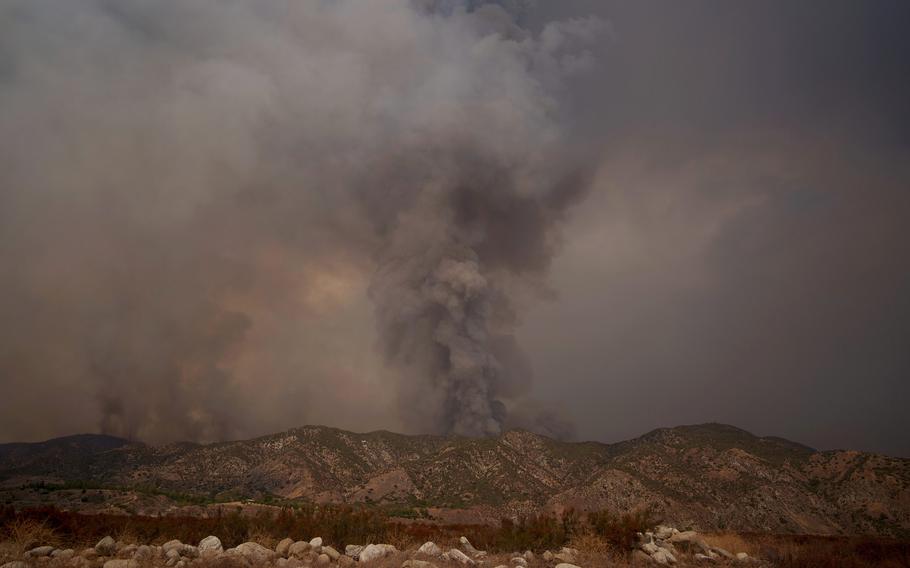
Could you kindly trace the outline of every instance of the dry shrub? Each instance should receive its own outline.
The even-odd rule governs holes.
[[[570,540],[568,546],[586,553],[596,555],[600,557],[605,557],[617,552],[614,546],[602,537],[589,531],[575,536]]]
[[[60,540],[56,532],[48,526],[46,522],[29,518],[15,519],[3,526],[3,533],[9,545],[9,551],[15,556],[20,556],[25,552],[38,546],[59,544]]]
[[[589,513],[587,519],[592,531],[616,550],[627,551],[633,548],[636,543],[636,533],[648,531],[659,522],[653,515],[650,510],[645,509],[625,513],[618,515],[608,511],[593,512]]]

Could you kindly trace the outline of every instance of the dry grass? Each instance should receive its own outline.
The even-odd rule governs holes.
[[[59,535],[43,521],[27,518],[19,518],[5,524],[3,530],[7,550],[14,556],[20,556],[25,552],[35,547],[45,545],[60,545]]]
[[[727,531],[718,533],[707,533],[703,535],[706,542],[710,545],[722,548],[732,553],[745,552],[752,556],[758,556],[760,549],[760,544],[754,539],[748,539],[737,533]]]

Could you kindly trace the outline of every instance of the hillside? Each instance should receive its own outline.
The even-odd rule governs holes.
[[[627,510],[647,506],[668,522],[684,527],[826,534],[874,534],[898,536],[910,535],[910,460],[852,451],[821,452],[780,438],[758,437],[729,425],[707,424],[656,430],[638,438],[615,444],[561,442],[523,431],[511,431],[495,438],[476,439],[402,435],[382,431],[360,434],[326,427],[308,426],[250,440],[202,445],[181,443],[157,447],[104,436],[74,436],[41,443],[0,445],[0,499],[13,504],[53,503],[70,508],[117,507],[129,512],[139,505],[167,509],[183,494],[201,502],[252,499],[268,502],[283,499],[323,502],[357,502],[426,510],[435,518],[470,522],[523,513],[567,508]],[[153,500],[124,499],[123,492],[156,496]]]

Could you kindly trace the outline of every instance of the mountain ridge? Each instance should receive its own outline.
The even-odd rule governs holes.
[[[80,435],[27,444],[0,444],[0,497],[23,503],[22,487],[37,484],[88,484],[204,496],[209,501],[247,500],[352,503],[429,510],[441,518],[454,514],[460,519],[487,519],[544,511],[609,509],[617,512],[647,507],[668,521],[705,530],[723,529],[902,536],[910,535],[910,460],[854,451],[821,451],[775,436],[760,437],[728,424],[708,423],[656,429],[630,440],[608,444],[594,441],[563,442],[522,430],[510,430],[496,437],[476,438],[400,434],[383,430],[359,433],[314,424],[246,440],[202,444],[178,443],[155,446],[102,435]],[[55,492],[53,501],[79,509],[79,503],[68,503]]]

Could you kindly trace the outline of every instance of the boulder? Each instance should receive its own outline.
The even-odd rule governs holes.
[[[573,564],[567,563],[558,563],[555,568],[581,568]]]
[[[535,559],[535,556],[533,552],[529,550],[526,550],[522,555],[522,556],[526,561],[531,562]]]
[[[705,564],[715,564],[718,562],[716,559],[704,554],[700,553],[695,553],[694,558],[697,562]]]
[[[647,542],[641,545],[640,544],[640,549],[644,552],[650,556],[657,552],[660,548],[652,542]]]
[[[105,568],[138,568],[140,564],[136,561],[131,559],[113,559],[105,562],[103,566]]]
[[[22,561],[11,561],[3,564],[0,568],[29,568],[27,563]]]
[[[147,545],[141,545],[136,548],[132,558],[138,561],[142,561],[151,560],[154,556],[154,552],[152,548]]]
[[[298,557],[302,556],[311,549],[309,542],[305,541],[297,541],[290,545],[288,549],[288,557],[293,556]]]
[[[459,540],[462,547],[468,554],[476,558],[478,557],[482,557],[486,555],[486,551],[481,551],[475,548],[466,537],[462,536]]]
[[[437,565],[427,561],[419,560],[406,560],[401,566],[401,568],[437,568]]]
[[[563,547],[560,552],[554,555],[553,559],[558,562],[570,564],[575,562],[578,555],[577,549]]]
[[[676,532],[665,541],[672,544],[678,544],[681,549],[691,552],[700,552],[706,555],[710,552],[711,548],[697,532],[693,531]]]
[[[169,541],[162,545],[162,549],[166,556],[172,551],[176,551],[179,556],[182,552],[184,544],[180,541],[175,539],[170,541]]]
[[[49,556],[56,549],[52,546],[39,546],[28,551],[26,554],[27,557],[36,558]]]
[[[647,554],[641,550],[635,549],[631,555],[631,559],[633,564],[652,564],[656,562]]]
[[[219,538],[213,535],[210,535],[200,541],[198,546],[198,550],[201,554],[210,553],[218,553],[223,552],[223,545]]]
[[[732,553],[722,548],[718,547],[710,547],[710,551],[728,560],[732,560],[736,558]]]
[[[651,558],[658,563],[663,565],[674,564],[676,563],[676,558],[671,553],[664,549],[660,548],[655,552],[651,556]]]
[[[337,550],[330,546],[322,546],[322,553],[327,555],[332,561],[336,561],[341,555]]]
[[[81,556],[76,556],[68,561],[68,565],[74,568],[89,568],[92,566],[92,562]]]
[[[542,554],[542,557],[546,562],[550,562],[554,557],[553,553],[548,550]]]
[[[192,559],[198,558],[200,554],[199,550],[196,546],[185,544],[179,549],[181,556]]]
[[[116,544],[113,538],[109,536],[106,536],[97,543],[94,548],[96,552],[99,556],[112,556],[116,551]]]
[[[58,549],[53,551],[51,555],[56,558],[64,560],[68,560],[75,557],[75,551],[72,549]]]
[[[255,542],[244,542],[236,547],[237,553],[245,558],[255,562],[266,562],[273,559],[277,554],[273,551]]]
[[[116,555],[117,558],[124,559],[130,559],[134,557],[135,552],[138,548],[138,546],[134,544],[130,544],[118,548]]]
[[[417,552],[431,556],[437,557],[441,555],[442,551],[438,545],[431,541],[426,542],[418,548]]]
[[[337,562],[338,566],[345,568],[351,567],[355,565],[356,561],[349,556],[344,555],[340,556]]]
[[[319,565],[328,565],[331,561],[331,560],[327,554],[319,554],[319,555],[316,560],[316,564]]]
[[[276,547],[276,553],[283,557],[288,557],[290,547],[294,544],[294,540],[289,538],[285,538],[278,543]]]
[[[654,530],[654,534],[655,538],[663,540],[669,539],[669,538],[680,531],[672,527],[667,526],[663,525],[658,525]]]
[[[85,549],[78,555],[89,560],[93,560],[99,556],[99,554],[94,547]]]
[[[352,545],[350,544],[345,546],[345,555],[353,559],[358,559],[360,553],[364,548],[364,546],[358,545]]]
[[[475,565],[475,561],[459,550],[454,548],[443,554],[443,558],[446,560],[460,563],[464,565]]]
[[[359,553],[358,557],[360,562],[368,562],[394,554],[398,552],[396,548],[389,544],[369,544]]]
[[[527,560],[525,560],[525,558],[518,556],[520,557],[514,557],[510,560],[510,564],[514,565],[515,566],[519,566],[525,568],[527,568],[528,564]]]

